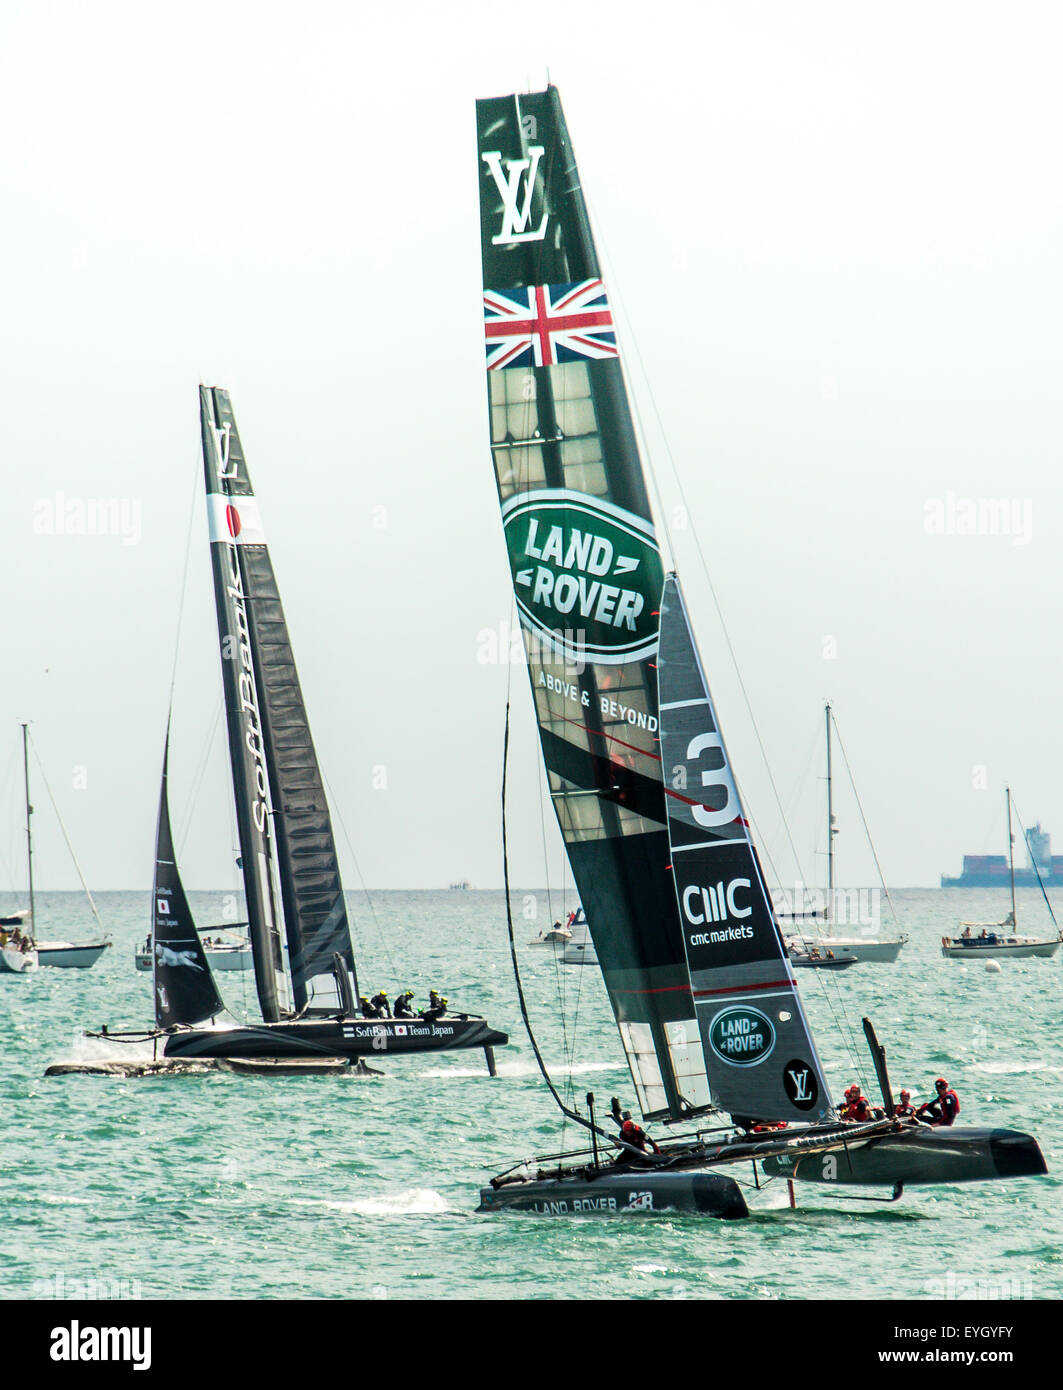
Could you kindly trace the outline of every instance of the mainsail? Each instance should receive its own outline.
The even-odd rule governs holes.
[[[660,726],[672,868],[698,1022],[713,1097],[720,1108],[747,1118],[772,1121],[817,1119],[831,1112],[831,1099],[800,1002],[784,942],[774,916],[676,577],[667,577],[662,600],[658,670]]]
[[[224,1009],[191,913],[176,864],[168,806],[168,769],[169,733],[167,729],[158,818],[153,896],[153,979],[156,1027],[162,1030],[178,1024],[191,1025],[222,1013]]]
[[[677,1118],[707,1109],[710,1100],[672,879],[659,746],[655,663],[663,571],[618,355],[616,336],[558,92],[545,92],[477,102],[486,365],[495,474],[551,795],[644,1116]]]
[[[265,1020],[276,1021],[287,1004],[271,866],[276,859],[295,1010],[311,1014],[349,1010],[358,993],[353,952],[329,813],[279,595],[228,392],[201,386],[201,418],[210,535],[233,772],[248,913],[260,1002]]]

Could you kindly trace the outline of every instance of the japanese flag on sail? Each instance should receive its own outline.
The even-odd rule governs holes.
[[[487,369],[492,370],[522,366],[548,366],[577,360],[615,358],[618,354],[615,330],[605,288],[601,279],[590,279],[574,284],[532,286],[499,292],[483,292]]]

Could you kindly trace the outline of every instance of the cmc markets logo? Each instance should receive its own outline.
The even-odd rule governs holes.
[[[606,501],[563,489],[543,489],[514,497],[503,505],[502,513],[516,599],[522,623],[546,643],[574,661],[620,664],[653,656],[657,649],[663,572],[652,524]]]
[[[775,1046],[775,1032],[771,1021],[759,1011],[747,1006],[736,1006],[723,1010],[712,1022],[709,1037],[712,1048],[721,1059],[733,1065],[748,1066],[759,1064],[769,1056]]]

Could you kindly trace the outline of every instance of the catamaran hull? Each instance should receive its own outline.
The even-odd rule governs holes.
[[[481,1189],[479,1212],[512,1211],[563,1218],[592,1215],[679,1213],[728,1220],[744,1218],[749,1214],[741,1189],[733,1179],[718,1174],[696,1173],[656,1174],[642,1170],[637,1172],[605,1171],[591,1177],[571,1177],[512,1182]]]
[[[1042,1175],[1048,1170],[1037,1142],[1030,1136],[1013,1130],[914,1126],[845,1146],[803,1155],[782,1153],[762,1160],[766,1175],[833,1185],[913,1185],[989,1181]]]
[[[165,1036],[165,1057],[288,1058],[315,1055],[334,1057],[383,1056],[417,1052],[502,1046],[508,1044],[508,1036],[495,1030],[479,1019],[444,1019],[431,1023],[414,1020],[316,1020],[230,1027],[186,1028]]]

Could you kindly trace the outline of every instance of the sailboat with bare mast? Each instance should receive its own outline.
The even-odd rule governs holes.
[[[1001,922],[961,922],[964,931],[957,938],[943,936],[941,941],[942,955],[954,959],[1044,958],[1054,956],[1059,949],[1063,937],[1043,884],[1037,862],[1033,860],[1044,899],[1057,932],[1055,938],[1039,939],[1018,934],[1014,860],[1014,835],[1012,825],[1012,800],[1009,785],[1006,789],[1006,804],[1011,910]]]
[[[825,706],[827,815],[827,897],[821,923],[816,921],[817,930],[797,929],[787,936],[792,962],[797,966],[821,965],[832,960],[840,964],[849,960],[857,962],[895,963],[909,936],[903,933],[891,938],[881,938],[871,934],[854,936],[835,933],[833,926],[837,915],[840,898],[835,881],[835,854],[834,843],[838,830],[833,801],[832,740],[833,710],[829,700]]]

